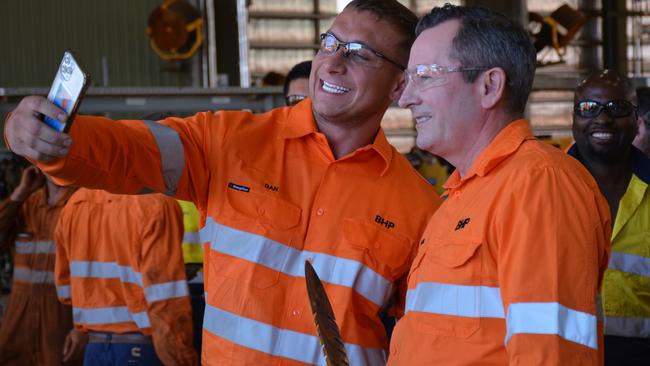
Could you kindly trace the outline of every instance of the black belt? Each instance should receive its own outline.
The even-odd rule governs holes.
[[[121,343],[144,344],[152,344],[152,338],[139,333],[129,333],[123,334],[109,333],[89,332],[89,343]]]

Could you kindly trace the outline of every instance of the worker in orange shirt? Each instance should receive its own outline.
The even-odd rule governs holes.
[[[61,210],[75,189],[58,186],[44,176],[36,167],[32,166],[24,170],[19,184],[9,197],[0,204],[0,247],[7,248],[15,244],[13,280],[10,300],[0,327],[0,364],[21,366],[32,365],[69,365],[80,364],[83,352],[84,340],[81,336],[72,348],[71,338],[66,338],[72,327],[72,318],[71,307],[58,303],[54,282],[55,246],[54,237],[54,229]]]
[[[196,365],[197,357],[192,344],[192,318],[181,246],[183,231],[181,211],[175,200],[161,195],[130,196],[118,195],[99,190],[80,189],[71,198],[62,212],[55,234],[57,244],[55,279],[60,301],[71,304],[76,333],[89,333],[89,342],[85,352],[84,365],[125,365],[130,364],[161,365]]]
[[[553,147],[534,138],[527,121],[521,119],[534,77],[536,54],[526,32],[506,17],[485,8],[447,5],[434,9],[419,22],[407,69],[407,84],[400,100],[400,106],[410,108],[416,121],[418,146],[449,161],[456,169],[445,184],[446,199],[430,220],[423,236],[420,249],[409,274],[405,316],[398,322],[391,343],[389,365],[596,365],[599,361],[599,341],[596,300],[609,252],[610,221],[608,207],[594,180],[579,162]]]
[[[261,115],[235,111],[206,112],[187,118],[168,118],[157,123],[144,121],[113,121],[97,117],[77,117],[68,136],[53,131],[33,117],[35,110],[55,117],[61,113],[55,106],[36,96],[24,99],[5,124],[5,135],[10,148],[35,160],[61,183],[95,187],[128,194],[156,191],[194,202],[204,217],[200,236],[205,246],[204,273],[206,300],[203,335],[202,360],[205,365],[324,363],[304,283],[304,261],[312,262],[330,296],[351,364],[384,364],[387,356],[388,336],[378,315],[393,302],[395,315],[403,312],[407,275],[427,219],[440,203],[432,188],[388,142],[379,124],[388,106],[399,98],[404,84],[404,69],[418,18],[395,0],[354,0],[335,19],[329,30],[321,35],[320,48],[312,62],[309,97],[293,107],[282,107]]]

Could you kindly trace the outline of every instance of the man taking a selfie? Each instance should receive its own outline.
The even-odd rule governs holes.
[[[329,293],[351,364],[383,364],[386,359],[388,339],[379,315],[391,303],[398,315],[403,312],[407,272],[416,253],[425,223],[440,203],[432,188],[388,142],[379,124],[385,111],[401,95],[409,50],[414,38],[415,15],[395,0],[357,0],[350,3],[321,37],[320,49],[313,59],[309,87],[310,97],[291,108],[279,108],[262,115],[233,111],[203,112],[188,118],[168,118],[157,123],[149,121],[114,121],[98,117],[77,117],[68,136],[47,128],[35,115],[39,113],[62,119],[61,111],[41,97],[25,97],[4,126],[9,148],[33,160],[60,182],[136,195],[155,191],[193,202],[207,215],[201,231],[201,241],[207,244],[204,269],[206,294],[202,358],[203,364],[264,364],[295,361],[306,363],[322,362],[319,342],[307,298],[304,279],[304,261],[310,260]]]

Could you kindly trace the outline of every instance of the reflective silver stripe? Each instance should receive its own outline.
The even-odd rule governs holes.
[[[406,312],[415,311],[437,314],[470,317],[481,317],[504,318],[504,311],[499,288],[495,287],[455,285],[451,284],[427,282],[422,282],[417,284],[416,288],[407,291],[406,306]]]
[[[82,323],[92,325],[112,324],[126,322],[134,322],[140,329],[150,327],[150,322],[146,312],[132,313],[129,312],[127,306],[122,306],[118,307],[109,307],[88,309],[73,307],[73,319],[75,323]]]
[[[342,258],[327,254],[298,250],[265,237],[228,227],[216,222],[209,216],[200,232],[201,242],[210,242],[210,249],[265,266],[290,276],[299,277],[304,277],[304,262],[309,259],[322,281],[351,288],[370,301],[380,306],[384,306],[386,301],[392,292],[392,283],[370,268],[358,261]]]
[[[199,244],[201,243],[200,238],[200,236],[198,232],[185,232],[183,236],[183,243],[194,244]]]
[[[187,283],[184,279],[179,281],[175,281],[152,285],[145,288],[144,292],[146,300],[150,303],[157,301],[165,300],[179,297],[188,296],[189,292]]]
[[[150,323],[147,312],[143,311],[144,312],[132,313],[131,314],[131,315],[138,326],[140,328],[146,328],[151,326]]]
[[[203,327],[207,331],[238,345],[276,356],[283,357],[310,364],[327,365],[321,349],[319,338],[313,335],[280,328],[225,311],[210,305],[206,303]],[[384,365],[386,361],[386,355],[383,349],[375,348],[366,348],[355,344],[345,343],[350,365]]]
[[[62,286],[56,286],[57,295],[59,298],[66,299],[70,299],[71,297],[71,286],[69,285],[64,285]]]
[[[54,284],[54,273],[51,271],[40,271],[32,270],[28,268],[20,267],[15,267],[13,274],[13,279],[18,281],[25,282],[40,284]]]
[[[72,277],[87,278],[115,278],[120,280],[125,283],[133,283],[142,287],[143,285],[141,273],[135,272],[130,266],[121,266],[114,262],[79,261],[70,261],[70,272]]]
[[[620,317],[606,316],[604,322],[604,334],[609,335],[628,337],[637,337],[650,338],[650,318],[634,317]]]
[[[154,137],[158,146],[160,154],[162,173],[165,189],[163,193],[169,196],[174,196],[179,182],[182,175],[185,163],[184,158],[184,148],[178,133],[172,128],[153,121],[149,121],[145,120],[144,122],[147,126]]]
[[[596,316],[588,313],[570,309],[558,303],[513,303],[509,306],[506,320],[507,334],[505,342],[507,343],[511,336],[522,333],[537,334],[555,334],[569,341],[575,342],[596,349],[597,345],[597,329]],[[504,318],[503,304],[499,288],[495,287],[456,285],[441,283],[423,282],[417,284],[415,289],[408,290],[406,302],[406,312],[416,311],[437,314],[467,317]]]
[[[622,271],[628,273],[636,274],[641,276],[650,277],[650,258],[642,256],[631,254],[614,251],[612,251],[609,262],[608,268]]]
[[[70,272],[72,277],[83,278],[111,278],[118,279],[124,283],[132,283],[144,287],[141,273],[134,271],[130,266],[121,266],[114,262],[76,261],[70,261]],[[144,288],[144,294],[147,301],[151,302],[189,295],[186,280],[181,280],[151,285]]]
[[[53,241],[15,241],[16,249],[16,253],[21,254],[43,253],[44,254],[54,254],[56,251],[56,247]]]
[[[506,321],[507,333],[505,341],[506,345],[512,336],[519,334],[541,334],[558,335],[566,340],[580,344],[594,349],[598,349],[597,320],[595,315],[568,308],[558,303],[552,302],[548,303],[512,303],[508,308]]]

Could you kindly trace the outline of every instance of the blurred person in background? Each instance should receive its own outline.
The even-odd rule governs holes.
[[[159,194],[135,196],[113,194],[100,190],[79,189],[71,198],[62,212],[55,234],[57,244],[55,277],[57,292],[61,301],[71,305],[76,334],[88,334],[89,342],[85,350],[84,365],[113,365],[118,366],[134,364],[145,365],[196,365],[198,358],[192,344],[192,318],[181,245],[183,230],[181,210],[176,200]]]
[[[72,326],[72,310],[70,306],[59,303],[54,283],[55,254],[57,245],[54,240],[54,231],[60,212],[75,189],[58,186],[38,170],[34,165],[23,171],[19,184],[13,191],[9,197],[0,203],[0,248],[15,247],[13,281],[9,303],[0,327],[0,364],[21,366],[30,365],[65,365],[80,364],[85,343],[85,337],[70,333]]]
[[[309,78],[311,71],[311,61],[304,61],[297,64],[290,70],[285,79],[284,82],[283,90],[287,106],[292,106],[297,104],[304,99],[308,97],[309,93]]]

